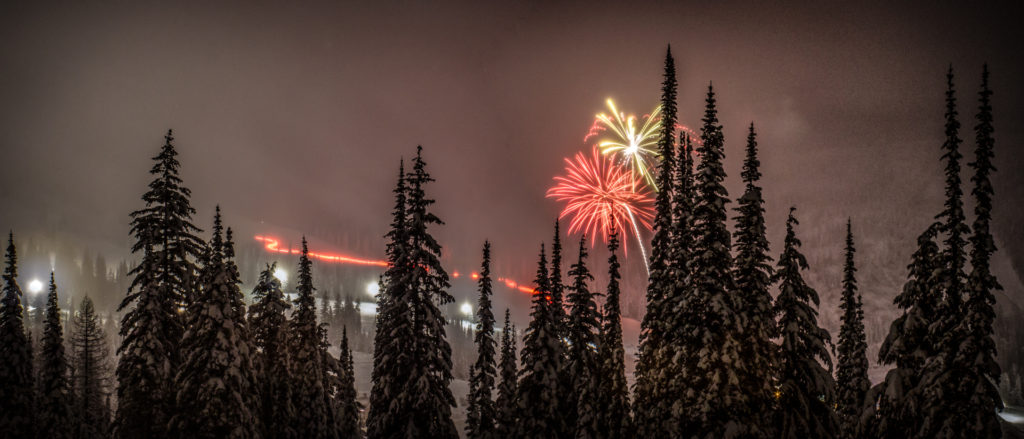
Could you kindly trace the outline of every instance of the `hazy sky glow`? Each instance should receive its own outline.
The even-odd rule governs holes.
[[[567,157],[589,148],[581,140],[609,96],[626,112],[646,113],[657,104],[665,45],[671,43],[679,68],[680,123],[699,128],[707,84],[713,80],[725,129],[729,196],[739,195],[740,152],[749,122],[759,128],[770,238],[777,246],[787,206],[797,204],[809,230],[820,217],[840,225],[848,215],[867,240],[911,242],[941,205],[940,147],[945,68],[954,64],[968,149],[982,62],[992,68],[997,144],[997,218],[1021,211],[1009,202],[1021,199],[1024,84],[1019,42],[1024,40],[1020,10],[989,10],[986,6],[894,7],[887,3],[763,8],[730,3],[630,6],[625,2],[570,5],[406,2],[370,6],[332,2],[219,2],[212,9],[207,2],[5,2],[0,8],[0,227],[22,231],[57,230],[83,236],[101,250],[126,252],[129,211],[139,207],[150,164],[168,128],[174,128],[185,180],[204,227],[216,202],[247,236],[269,229],[292,234],[330,229],[381,241],[367,258],[381,257],[398,160],[422,144],[435,184],[428,189],[446,226],[437,232],[454,267],[476,267],[483,239],[493,241],[496,263],[529,279],[539,241],[546,240],[561,205],[544,196]],[[841,247],[841,236],[809,235],[804,245]],[[907,210],[904,224],[874,222],[871,215]],[[906,263],[910,250],[899,247],[895,258]]]

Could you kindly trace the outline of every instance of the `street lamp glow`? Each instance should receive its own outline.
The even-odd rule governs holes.
[[[34,279],[29,282],[28,287],[29,291],[34,294],[36,294],[42,291],[43,287],[43,285],[41,281],[37,279]]]
[[[460,311],[464,314],[468,316],[470,316],[473,314],[473,310],[471,304],[467,302],[464,302],[460,307]]]
[[[371,296],[376,297],[379,293],[379,284],[376,282],[371,282],[367,284],[366,289],[367,293]]]
[[[273,276],[277,279],[283,284],[287,282],[288,276],[287,272],[283,269],[283,268],[279,267],[274,270]]]

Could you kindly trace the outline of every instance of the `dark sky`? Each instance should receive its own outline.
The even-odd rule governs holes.
[[[482,239],[491,238],[498,260],[529,277],[537,245],[548,236],[560,205],[543,197],[566,157],[586,148],[581,139],[609,96],[628,112],[647,113],[658,101],[665,46],[670,43],[679,67],[681,123],[697,128],[707,85],[713,80],[725,129],[730,193],[735,198],[746,125],[753,121],[759,127],[771,242],[780,242],[786,207],[797,203],[809,231],[822,221],[837,225],[851,215],[865,241],[910,243],[941,207],[940,145],[946,67],[955,65],[965,128],[971,128],[982,62],[992,69],[998,161],[997,216],[1019,212],[1022,132],[1024,88],[1020,44],[1024,40],[1021,9],[936,2],[928,7],[828,2],[784,6],[725,2],[632,4],[618,3],[408,2],[103,2],[3,2],[0,14],[0,226],[18,231],[61,230],[113,252],[127,249],[128,212],[139,207],[151,163],[168,128],[174,128],[186,183],[193,190],[199,225],[206,226],[214,204],[220,203],[228,221],[254,234],[266,227],[292,234],[335,229],[377,240],[387,225],[398,159],[422,144],[436,184],[429,189],[447,226],[437,231],[455,266],[474,267]],[[807,247],[842,248],[831,227],[803,239]],[[894,246],[900,268],[908,261],[910,248]]]

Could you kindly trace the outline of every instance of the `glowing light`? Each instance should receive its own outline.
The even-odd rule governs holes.
[[[626,170],[600,155],[596,149],[592,149],[591,157],[587,157],[582,153],[577,153],[573,160],[566,158],[566,175],[553,177],[557,184],[547,191],[547,197],[566,202],[559,218],[570,217],[569,233],[581,232],[590,235],[592,247],[600,235],[604,241],[612,230],[627,230],[627,226],[633,230],[643,255],[646,267],[646,255],[640,231],[641,226],[649,231],[653,217],[653,200],[642,183],[631,170]]]
[[[277,267],[272,275],[277,279],[283,284],[287,283],[288,278],[288,274],[287,273],[283,268],[279,267]]]
[[[33,279],[28,283],[28,288],[31,293],[36,294],[43,290],[43,285],[41,281],[37,279]]]
[[[388,266],[388,262],[384,260],[363,259],[339,254],[323,253],[310,251],[308,255],[312,258],[330,262],[363,265],[386,267]],[[266,250],[275,253],[293,254],[297,255],[302,253],[300,249],[285,249],[279,248],[279,242],[277,239],[259,235],[255,236],[256,241],[264,242]]]
[[[309,254],[311,258],[327,262],[386,267],[390,266],[388,262],[383,260],[362,259],[343,255],[310,251]],[[266,252],[295,255],[302,254],[300,249],[286,249],[280,248],[280,241],[276,238],[264,235],[255,235],[254,239],[263,243]],[[504,283],[510,288],[532,294],[534,289],[520,285],[516,282],[499,276],[497,282]],[[379,287],[377,282],[371,282],[366,286],[367,293],[374,297],[379,293]],[[283,282],[287,280],[287,273],[279,267],[273,275]],[[458,278],[462,276],[458,270],[453,270],[452,278]],[[479,274],[472,271],[470,277],[474,280],[479,280]]]
[[[468,316],[470,316],[473,314],[473,310],[471,304],[467,302],[464,302],[460,307],[460,311],[464,314]]]

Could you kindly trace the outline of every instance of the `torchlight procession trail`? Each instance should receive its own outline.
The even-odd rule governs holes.
[[[323,261],[334,263],[349,264],[369,266],[388,267],[389,265],[386,260],[364,259],[345,255],[310,251],[309,257]],[[265,250],[272,253],[289,254],[296,255],[301,253],[301,250],[289,248],[285,249],[280,247],[280,241],[276,238],[263,235],[255,235],[255,240],[262,242]],[[509,278],[503,277],[497,277],[496,280],[500,283],[512,289],[531,294],[534,292],[534,288],[519,283]],[[460,272],[456,270],[452,272],[452,278],[457,278],[461,277]],[[477,280],[480,276],[475,272],[471,272],[470,277],[473,280]]]

